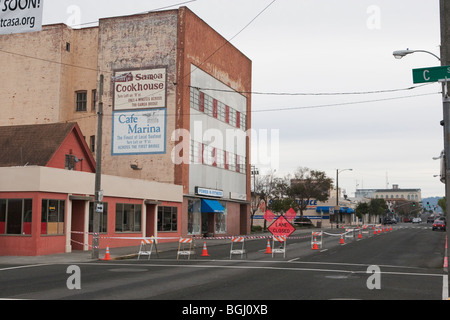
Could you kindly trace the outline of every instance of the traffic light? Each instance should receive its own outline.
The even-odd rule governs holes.
[[[412,202],[412,206],[415,207],[416,205],[416,203],[414,202]]]

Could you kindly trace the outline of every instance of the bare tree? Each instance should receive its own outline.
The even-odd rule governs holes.
[[[255,180],[255,184],[254,188],[255,196],[259,200],[258,205],[261,201],[265,201],[266,207],[267,208],[269,201],[279,196],[278,194],[279,190],[278,186],[280,179],[275,177],[275,171],[272,171],[265,175],[257,176]],[[258,204],[252,212],[252,226],[253,224],[253,216],[257,210]],[[264,229],[265,231],[267,226],[266,224],[266,220],[264,220]]]

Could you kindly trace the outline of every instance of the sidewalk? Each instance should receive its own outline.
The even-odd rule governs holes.
[[[92,255],[91,251],[75,251],[70,253],[64,253],[41,256],[0,256],[0,265],[17,265],[40,264],[63,263],[92,262],[98,259],[92,259],[91,255]],[[140,246],[116,248],[109,248],[111,260],[116,260],[137,257]],[[230,244],[230,240],[226,239],[214,240],[216,239],[205,240],[200,238],[196,240],[196,247],[201,249],[201,245],[203,245],[203,241],[206,241],[208,247],[218,245]],[[178,250],[178,241],[173,242],[157,244],[158,252],[174,251]],[[321,230],[314,228],[307,229],[297,229],[292,236],[304,235],[309,234],[313,231]],[[272,236],[268,231],[263,233],[255,233],[248,236],[250,237],[257,237]],[[106,249],[99,249],[99,258],[102,259],[105,257]],[[249,239],[248,241],[253,241],[253,239]]]

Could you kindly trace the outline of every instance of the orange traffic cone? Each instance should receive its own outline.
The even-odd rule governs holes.
[[[106,253],[104,259],[102,259],[100,260],[107,261],[111,260],[109,249],[109,246],[107,246],[106,251]]]
[[[206,242],[204,242],[202,254],[201,256],[206,257],[210,256],[209,255],[207,251]]]
[[[270,244],[270,240],[268,238],[267,243],[266,250],[265,254],[272,254],[272,252]]]
[[[362,235],[360,230],[359,232],[358,239],[362,239]]]
[[[314,237],[314,242],[312,248],[312,250],[318,250],[319,249],[316,241],[316,237]]]
[[[342,244],[340,245],[345,244],[343,237],[343,235],[341,232],[341,236],[339,244]]]

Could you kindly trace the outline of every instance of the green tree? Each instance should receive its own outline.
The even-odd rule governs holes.
[[[301,167],[294,173],[294,179],[290,179],[290,184],[286,191],[287,196],[298,203],[298,208],[300,212],[300,217],[303,218],[303,213],[307,208],[308,203],[313,199],[324,202],[329,199],[329,192],[332,186],[332,179],[326,176],[326,173],[322,171],[309,169],[310,168]]]
[[[383,216],[388,208],[388,207],[385,200],[383,199],[371,199],[369,205],[369,213],[370,215],[379,216]]]
[[[360,219],[362,219],[365,214],[369,213],[369,204],[366,202],[359,202],[355,209],[356,216]]]

